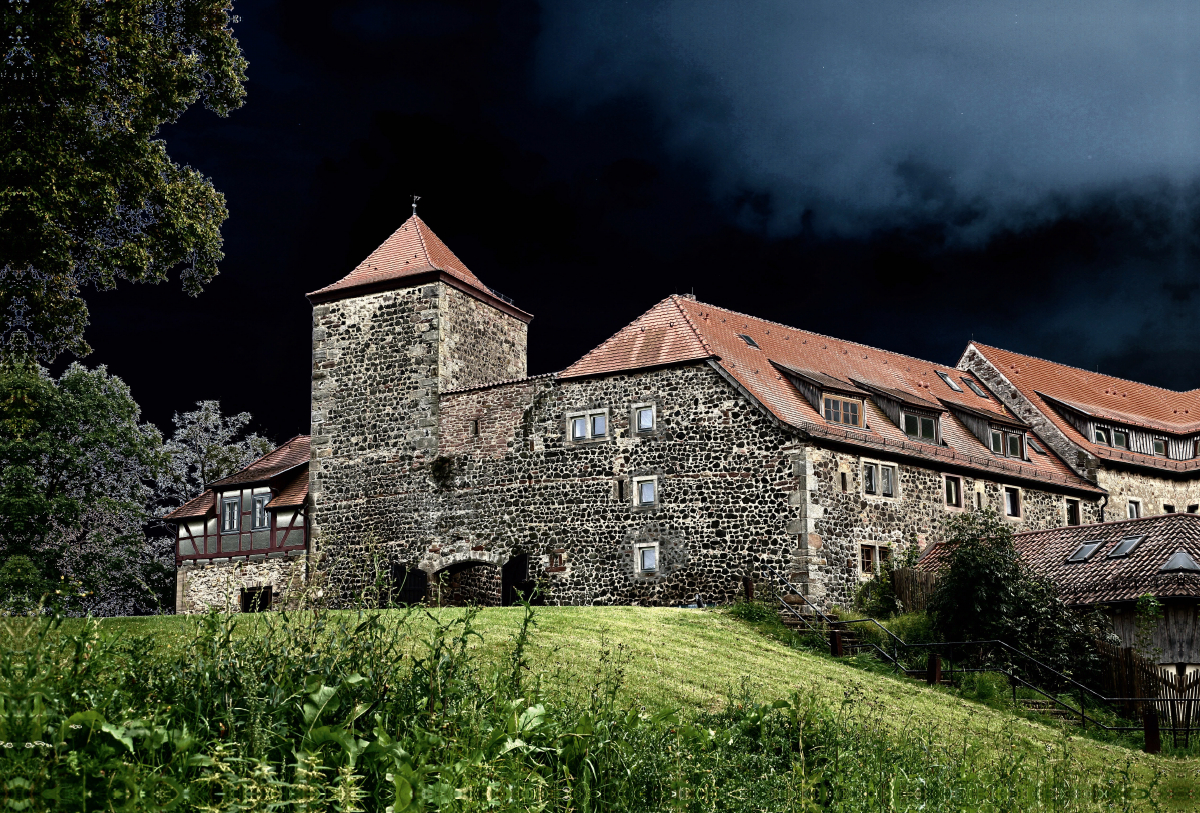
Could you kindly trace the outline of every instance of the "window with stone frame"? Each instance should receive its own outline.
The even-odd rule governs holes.
[[[1175,505],[1171,504],[1163,504],[1163,514],[1171,514],[1176,513]]]
[[[632,423],[635,434],[642,434],[654,432],[657,427],[656,405],[652,403],[644,403],[642,404],[635,404],[632,409],[633,417]]]
[[[632,479],[632,494],[634,506],[638,508],[652,508],[658,504],[659,498],[657,476],[649,476],[645,477],[636,477]]]
[[[1140,500],[1136,499],[1130,499],[1127,503],[1127,517],[1130,519],[1139,519],[1142,515],[1142,505]]]
[[[865,495],[889,498],[895,498],[897,494],[898,471],[895,465],[873,461],[863,461],[863,491]]]
[[[1015,519],[1020,519],[1022,516],[1022,493],[1020,488],[1016,487],[1004,487],[1003,491],[1004,495],[1004,500],[1005,514],[1008,518]]]
[[[963,508],[963,502],[962,477],[951,475],[944,475],[944,491],[945,503],[947,507],[956,508]]]
[[[239,530],[240,522],[240,497],[222,498],[221,529],[222,533],[234,533]]]
[[[860,572],[862,576],[869,576],[874,575],[876,562],[876,547],[873,545],[862,544],[860,547]]]
[[[606,439],[609,435],[608,418],[608,409],[568,414],[567,419],[568,438],[573,442],[581,442]]]
[[[1080,500],[1067,498],[1066,501],[1066,524],[1069,526],[1077,526],[1081,524],[1081,509]]]
[[[634,562],[636,571],[642,574],[650,574],[655,573],[659,570],[658,552],[658,544],[651,544],[637,545],[634,549]]]

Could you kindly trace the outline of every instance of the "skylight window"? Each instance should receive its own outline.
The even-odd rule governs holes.
[[[961,393],[964,391],[945,373],[940,371],[936,371],[937,375],[955,392]]]
[[[965,376],[961,378],[965,384],[979,397],[987,399],[987,395],[974,380]]]
[[[1114,549],[1108,553],[1106,558],[1123,558],[1129,556],[1143,539],[1143,536],[1130,536],[1122,539]]]
[[[1030,436],[1027,440],[1027,445],[1035,452],[1041,455],[1045,455],[1046,453],[1036,441]]]
[[[756,343],[754,339],[747,335],[743,334],[738,334],[739,338],[741,338],[748,346],[756,349],[760,349],[758,344]]]
[[[1103,543],[1102,541],[1090,541],[1082,544],[1067,560],[1068,563],[1078,563],[1087,561],[1097,550]]]

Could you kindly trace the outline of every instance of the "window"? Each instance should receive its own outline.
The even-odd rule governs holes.
[[[880,568],[884,570],[891,559],[891,548],[886,546],[880,546],[878,549],[878,559]]]
[[[962,493],[961,478],[954,476],[945,476],[945,501],[947,506],[954,507],[962,507]]]
[[[936,440],[936,418],[909,413],[904,414],[904,432],[911,438],[930,441]]]
[[[576,441],[603,439],[607,437],[607,409],[583,414],[567,415],[570,439]]]
[[[975,500],[977,510],[982,510],[983,506],[983,491],[975,491]]]
[[[1008,456],[1022,459],[1024,458],[1023,443],[1023,439],[1021,435],[1012,433],[1008,433],[1007,438]]]
[[[1095,430],[1094,441],[1099,444],[1108,445],[1109,443],[1107,430],[1097,427]]]
[[[1067,525],[1072,526],[1076,526],[1081,524],[1080,509],[1080,501],[1076,499],[1066,499],[1066,517]]]
[[[1200,509],[1200,505],[1196,504],[1192,504],[1187,507],[1187,513],[1191,514],[1195,514]]]
[[[860,547],[861,553],[861,573],[865,575],[868,574],[874,574],[875,570],[875,547],[871,545],[863,545]]]
[[[634,481],[634,498],[638,507],[649,507],[656,505],[656,481],[653,477]]]
[[[1021,518],[1021,498],[1020,489],[1015,487],[1005,487],[1004,492],[1006,516],[1013,518]]]
[[[646,406],[635,408],[635,426],[637,432],[647,432],[652,431],[655,427],[655,410],[653,406]]]
[[[1126,432],[1119,430],[1114,430],[1112,434],[1113,444],[1115,447],[1122,448],[1128,448],[1128,436]]]
[[[1155,455],[1166,455],[1166,445],[1164,440],[1156,437],[1153,441],[1153,450]]]
[[[1168,504],[1164,504],[1163,507],[1164,513],[1168,514],[1172,514],[1176,512],[1174,505]]]
[[[222,533],[238,532],[239,528],[239,497],[222,499]]]
[[[639,571],[646,573],[657,571],[657,550],[655,546],[638,547],[636,560]]]
[[[862,425],[861,420],[861,402],[832,397],[824,397],[825,418],[828,422],[858,427]]]
[[[1028,437],[1026,442],[1029,448],[1030,448],[1035,452],[1040,455],[1045,455],[1046,453],[1036,441],[1032,437]]]
[[[945,373],[940,371],[936,371],[937,374],[954,392],[961,393],[964,391]]]
[[[973,379],[963,376],[962,379],[965,384],[979,397],[987,399],[987,395]]]
[[[760,349],[758,344],[756,343],[754,339],[747,335],[743,334],[738,334],[739,338],[743,340],[747,346],[757,349]]]
[[[1108,553],[1106,558],[1121,558],[1128,557],[1142,540],[1144,536],[1132,536],[1123,538],[1113,550]]]
[[[241,588],[241,608],[243,613],[262,612],[268,611],[271,607],[272,593],[271,586]]]
[[[840,472],[840,479],[841,489],[843,493],[847,493],[849,489],[848,488],[848,476],[846,472]]]
[[[1131,519],[1136,519],[1141,517],[1141,502],[1138,500],[1129,500],[1127,506],[1127,516]]]
[[[470,430],[471,436],[479,437],[480,431],[480,422],[477,418],[470,421]]]
[[[999,454],[1004,454],[1003,433],[997,430],[991,430],[991,448],[994,453]]]
[[[1068,563],[1077,563],[1087,561],[1103,543],[1100,541],[1091,541],[1083,543],[1067,560]]]
[[[564,569],[564,551],[554,551],[549,554],[548,563],[548,568],[553,569]]]
[[[874,495],[878,493],[878,466],[875,464],[864,464],[864,493],[870,495]]]
[[[270,525],[270,518],[266,506],[272,497],[268,494],[262,495],[254,495],[252,502],[252,530],[258,530],[269,529]]]
[[[990,432],[990,448],[997,455],[1005,455],[1024,460],[1024,447],[1025,439],[1023,433],[1008,432],[992,428]]]
[[[880,472],[881,478],[881,494],[885,497],[896,497],[896,470],[894,466],[883,465]]]
[[[617,481],[616,485],[617,495],[617,499],[622,502],[627,498],[627,488],[625,480],[622,479]]]

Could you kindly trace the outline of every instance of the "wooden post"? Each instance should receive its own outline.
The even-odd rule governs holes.
[[[929,658],[928,664],[927,679],[930,685],[937,685],[941,684],[942,678],[942,668],[940,655],[935,652],[931,652]]]
[[[841,629],[832,629],[830,632],[830,649],[832,657],[842,657],[844,654]]]
[[[1157,711],[1152,703],[1145,703],[1143,712],[1144,730],[1144,749],[1147,754],[1158,754],[1161,750],[1161,741]]]
[[[743,579],[744,599],[748,602],[754,600],[754,584],[753,579],[749,576],[744,576]]]

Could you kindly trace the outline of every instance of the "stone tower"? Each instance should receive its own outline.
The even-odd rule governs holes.
[[[483,284],[415,214],[346,277],[307,296],[314,308],[311,407],[311,539],[326,557],[323,566],[342,590],[353,589],[358,565],[371,544],[385,550],[417,542],[427,521],[421,496],[429,492],[430,463],[438,456],[439,394],[448,390],[525,377],[527,329],[532,318]]]

